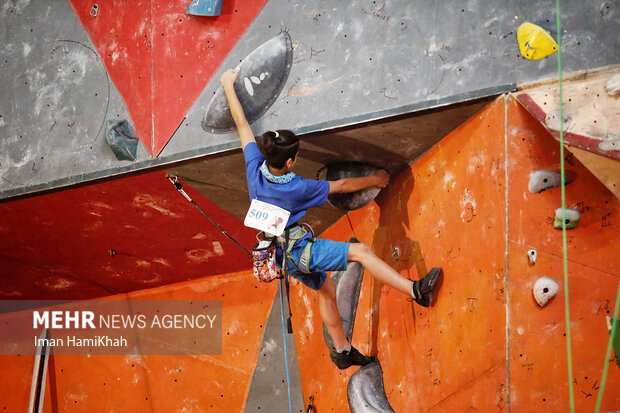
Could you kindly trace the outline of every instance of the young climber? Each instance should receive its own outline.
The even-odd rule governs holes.
[[[325,271],[346,271],[347,262],[359,262],[376,279],[413,298],[415,302],[425,307],[431,305],[441,268],[434,268],[419,281],[413,281],[404,277],[375,255],[367,245],[360,243],[338,242],[319,238],[313,242],[311,233],[298,224],[308,208],[320,206],[325,203],[329,193],[350,193],[374,186],[384,188],[388,183],[389,175],[381,169],[371,176],[355,178],[346,178],[335,181],[322,181],[306,179],[296,176],[292,171],[296,165],[299,148],[299,140],[292,132],[285,130],[264,133],[259,141],[260,150],[234,89],[238,71],[227,70],[222,76],[221,80],[240,139],[245,159],[247,179],[250,199],[257,199],[280,207],[291,212],[287,225],[289,232],[288,264],[290,275],[318,293],[320,314],[327,329],[333,340],[336,352],[332,359],[339,369],[344,369],[354,365],[364,365],[372,361],[372,357],[364,356],[349,343],[344,333],[336,301],[336,285],[327,275]],[[278,248],[278,263],[284,253]]]

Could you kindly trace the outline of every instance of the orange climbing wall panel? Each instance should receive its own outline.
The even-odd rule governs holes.
[[[344,241],[354,235],[405,276],[416,280],[432,266],[443,266],[444,278],[437,305],[430,309],[420,308],[396,291],[377,283],[365,272],[352,344],[365,353],[377,355],[383,367],[385,391],[396,412],[507,411],[560,411],[568,409],[568,395],[562,293],[541,310],[532,298],[531,288],[538,275],[548,275],[562,283],[561,232],[552,228],[552,217],[560,202],[559,188],[531,195],[526,187],[532,170],[559,168],[559,144],[511,97],[501,97],[445,138],[401,175],[369,206],[349,214],[326,232],[325,237]],[[593,410],[600,382],[608,336],[603,318],[613,308],[620,262],[619,202],[574,158],[566,161],[578,178],[567,188],[567,205],[585,210],[578,228],[568,233],[576,405],[580,411]],[[347,384],[356,367],[340,372],[331,363],[322,335],[316,294],[294,283],[292,297],[296,342],[305,399],[313,395],[317,411],[348,411]],[[620,404],[620,397],[614,390],[620,383],[615,362],[610,371],[603,408],[614,411]],[[528,266],[526,254],[531,247],[539,252],[536,266]]]
[[[382,364],[386,393],[395,411],[466,411],[471,407],[484,411],[505,407],[506,373],[504,274],[505,256],[504,108],[502,99],[488,107],[443,140],[410,168],[393,180],[387,191],[365,209],[350,214],[351,224],[345,218],[325,234],[346,241],[352,232],[407,278],[417,279],[433,266],[443,266],[444,280],[437,305],[429,309],[419,307],[391,288],[381,285],[365,273],[352,344],[363,351],[377,355]],[[355,367],[341,373],[330,363],[321,334],[310,335],[310,326],[320,332],[321,322],[315,305],[301,305],[292,312],[298,315],[298,352],[305,396],[314,395],[318,411],[347,411],[346,386]],[[398,259],[392,255],[396,246],[400,250]],[[303,304],[313,301],[304,297]],[[328,384],[330,392],[323,391]]]
[[[561,192],[559,187],[537,194],[532,194],[527,190],[529,173],[534,170],[560,170],[560,146],[544,128],[515,100],[511,99],[508,104],[509,214],[510,357],[511,405],[514,411],[569,411],[568,379],[565,331],[562,232],[553,228],[555,209],[561,207]],[[605,316],[612,313],[620,275],[620,201],[582,165],[565,150],[567,174],[574,174],[577,178],[566,187],[566,207],[583,211],[577,228],[567,231],[568,282],[572,344],[573,389],[576,411],[594,411],[599,389],[609,335],[606,328]],[[560,292],[545,308],[539,308],[531,294],[534,282],[541,276],[548,276],[560,283]],[[620,409],[620,378],[615,361],[610,361],[609,374],[601,411],[614,411]],[[528,249],[536,249],[538,258],[535,265],[528,264],[527,253]]]
[[[251,271],[218,276],[115,296],[110,299],[187,300],[222,300],[222,354],[210,356],[51,356],[48,368],[44,412],[166,412],[181,411],[192,412],[207,411],[238,412],[243,410],[257,360],[263,330],[278,286],[255,283]],[[0,356],[0,411],[27,412],[32,376],[34,356]]]

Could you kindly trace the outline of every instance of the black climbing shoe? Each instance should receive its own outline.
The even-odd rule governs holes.
[[[340,369],[345,369],[353,365],[358,365],[363,366],[369,364],[376,359],[373,357],[363,355],[355,348],[352,345],[351,348],[348,352],[344,351],[340,353],[336,352],[333,355],[330,351],[330,356],[335,365]]]
[[[413,281],[412,291],[412,295],[415,302],[424,307],[428,307],[432,304],[434,292],[438,280],[442,270],[438,267],[433,267],[422,279],[417,281]]]

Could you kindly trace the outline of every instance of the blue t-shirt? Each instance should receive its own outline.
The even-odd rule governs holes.
[[[278,206],[290,212],[291,214],[287,223],[287,227],[300,219],[305,215],[307,209],[323,205],[326,201],[329,193],[329,183],[326,181],[322,181],[307,179],[297,176],[292,179],[289,183],[281,184],[269,182],[260,172],[260,168],[265,159],[258,148],[257,144],[253,142],[245,146],[244,153],[246,165],[246,173],[249,192],[250,200],[255,199]]]

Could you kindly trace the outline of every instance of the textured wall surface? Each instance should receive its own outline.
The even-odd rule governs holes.
[[[559,168],[559,143],[510,96],[498,100],[456,130],[393,181],[390,187],[365,209],[355,211],[328,230],[324,236],[343,241],[354,235],[408,278],[416,279],[433,266],[443,266],[444,279],[436,305],[429,309],[419,307],[394,290],[378,283],[365,273],[352,344],[367,353],[376,354],[382,364],[386,394],[395,411],[503,411],[509,407],[514,411],[564,411],[568,409],[568,385],[565,348],[561,232],[553,228],[553,211],[561,204],[559,187],[534,195],[527,190],[530,171]],[[593,410],[599,388],[608,336],[605,317],[612,309],[620,275],[618,221],[620,202],[574,158],[567,156],[567,168],[578,177],[567,188],[567,206],[583,210],[578,227],[568,233],[569,278],[575,402],[577,411]],[[306,398],[313,395],[318,410],[348,411],[346,385],[355,368],[342,372],[333,367],[321,334],[321,323],[315,294],[294,283],[293,313],[302,382]],[[560,293],[543,309],[533,300],[532,287],[539,276],[550,276],[560,283]],[[602,411],[613,411],[620,405],[617,391],[620,375],[612,357]],[[527,250],[538,250],[537,264],[528,265]],[[398,246],[398,259],[392,255]]]
[[[145,355],[113,356],[50,356],[43,412],[123,412],[142,411],[165,412],[196,412],[207,411],[242,412],[259,354],[260,340],[276,291],[276,286],[248,282],[252,277],[250,272],[244,271],[151,289],[114,297],[111,299],[150,300],[221,300],[223,304],[222,323],[222,354],[209,356],[149,356]],[[34,356],[0,356],[0,361],[4,367],[0,373],[0,410],[10,412],[27,412]]]
[[[485,3],[473,0],[459,5],[449,0],[420,4],[393,0],[384,2],[358,0],[337,5],[325,0],[294,2],[275,0],[246,3],[227,1],[220,17],[208,18],[184,15],[185,3],[154,1],[138,3],[116,1],[100,5],[95,17],[89,2],[61,0],[52,1],[8,1],[0,8],[3,46],[0,53],[3,72],[0,131],[2,153],[0,193],[1,198],[210,154],[240,146],[234,135],[214,135],[203,132],[200,123],[223,69],[235,67],[243,58],[284,29],[290,33],[294,50],[293,66],[282,93],[265,115],[252,126],[257,134],[266,129],[286,127],[304,133],[416,110],[474,97],[491,88],[507,91],[509,85],[555,76],[555,57],[533,62],[520,57],[515,32],[521,22],[530,21],[553,27],[555,7],[528,0]],[[563,3],[564,69],[569,72],[619,63],[617,27],[620,20],[617,1],[583,2],[575,0]],[[107,118],[128,118],[144,145],[136,162],[116,161],[103,141],[101,126]]]
[[[567,411],[568,387],[565,348],[561,232],[553,228],[553,214],[561,201],[559,187],[535,195],[528,191],[529,174],[536,170],[556,170],[559,166],[559,146],[552,136],[510,95],[496,100],[452,133],[399,176],[367,207],[351,212],[328,230],[324,236],[341,241],[356,236],[407,278],[417,279],[433,266],[444,267],[444,280],[435,306],[422,309],[404,296],[364,275],[352,342],[360,351],[377,356],[382,364],[387,399],[397,412],[437,411]],[[248,271],[200,279],[119,296],[134,299],[222,299],[224,314],[223,355],[206,357],[51,357],[45,411],[183,411],[241,411],[244,407],[268,407],[262,399],[247,400],[252,388],[270,383],[255,383],[259,357],[273,356],[282,351],[274,330],[269,336],[265,330],[276,286],[256,284]],[[620,375],[614,360],[603,360],[609,335],[604,317],[611,312],[620,274],[619,200],[570,154],[566,156],[567,169],[577,178],[566,187],[567,206],[583,211],[578,227],[568,232],[568,270],[576,411],[593,411],[604,363],[611,363],[602,411],[618,410],[620,396],[613,390],[620,385]],[[348,411],[347,384],[356,367],[340,372],[330,361],[322,330],[316,294],[293,280],[291,294],[296,349],[305,403],[313,396],[317,411]],[[8,411],[24,411],[32,372],[32,356],[2,357],[0,405]],[[560,285],[560,293],[541,309],[532,298],[532,287],[538,276],[552,276]],[[539,257],[535,265],[528,264],[527,250],[536,249]],[[282,390],[273,397],[282,406],[287,394]]]
[[[250,258],[183,197],[166,178],[163,170],[150,173],[61,191],[30,198],[6,201],[0,205],[0,299],[86,299],[159,286],[206,276],[244,270],[250,265]],[[254,231],[243,226],[240,221],[189,188],[185,187],[187,192],[203,210],[231,236],[249,250],[255,243]]]

